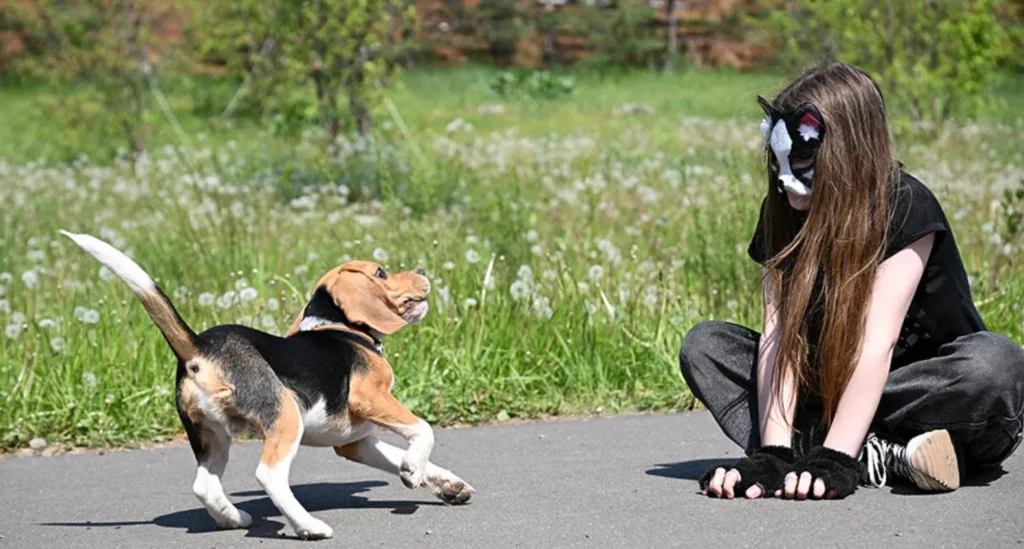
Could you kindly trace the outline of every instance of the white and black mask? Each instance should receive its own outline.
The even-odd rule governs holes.
[[[769,152],[769,166],[773,180],[777,181],[779,192],[788,191],[800,196],[810,196],[812,192],[815,160],[825,133],[824,121],[818,109],[811,102],[805,102],[794,110],[785,112],[779,111],[762,97],[758,95],[758,101],[767,116],[760,126],[765,139],[765,150]],[[802,167],[794,168],[792,164],[797,164]]]

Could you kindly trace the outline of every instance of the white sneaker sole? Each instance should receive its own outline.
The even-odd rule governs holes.
[[[953,491],[960,487],[960,477],[957,457],[948,430],[936,430],[919,435],[913,438],[906,447],[906,455],[911,467],[911,479],[917,487],[925,491],[936,492]]]

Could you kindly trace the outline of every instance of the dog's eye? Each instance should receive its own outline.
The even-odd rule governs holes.
[[[386,280],[388,277],[387,273],[381,268],[378,268],[375,275],[376,277],[381,279]]]

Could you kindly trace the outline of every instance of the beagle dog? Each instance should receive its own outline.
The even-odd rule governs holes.
[[[336,455],[394,474],[409,488],[427,487],[446,504],[465,504],[475,492],[473,488],[451,472],[428,461],[435,441],[431,427],[404,407],[391,393],[395,375],[383,354],[381,339],[425,318],[430,284],[422,270],[389,274],[377,263],[354,261],[335,268],[318,281],[310,301],[283,338],[240,325],[221,325],[197,334],[182,319],[166,295],[144,270],[117,249],[91,236],[60,231],[128,284],[177,356],[176,401],[178,413],[199,466],[192,490],[221,528],[245,528],[252,524],[251,517],[228,501],[221,484],[233,435],[252,430],[264,437],[263,451],[255,474],[258,481],[301,539],[332,538],[332,528],[306,511],[293,495],[288,482],[290,465],[300,445],[334,448]],[[375,427],[387,428],[408,440],[406,451],[374,437]]]

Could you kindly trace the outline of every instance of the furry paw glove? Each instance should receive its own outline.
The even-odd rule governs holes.
[[[789,469],[798,475],[807,472],[815,479],[822,478],[827,491],[835,490],[835,499],[841,499],[855,492],[859,485],[864,465],[858,460],[845,453],[821,446],[813,449],[802,459]]]
[[[763,493],[767,496],[782,484],[785,474],[792,469],[795,458],[794,451],[790,447],[774,446],[765,446],[756,450],[749,455],[733,463],[716,464],[709,468],[699,480],[700,490],[706,490],[714,476],[717,469],[722,468],[727,472],[732,469],[738,470],[740,477],[734,488],[735,494],[743,494],[750,486],[760,485]]]

